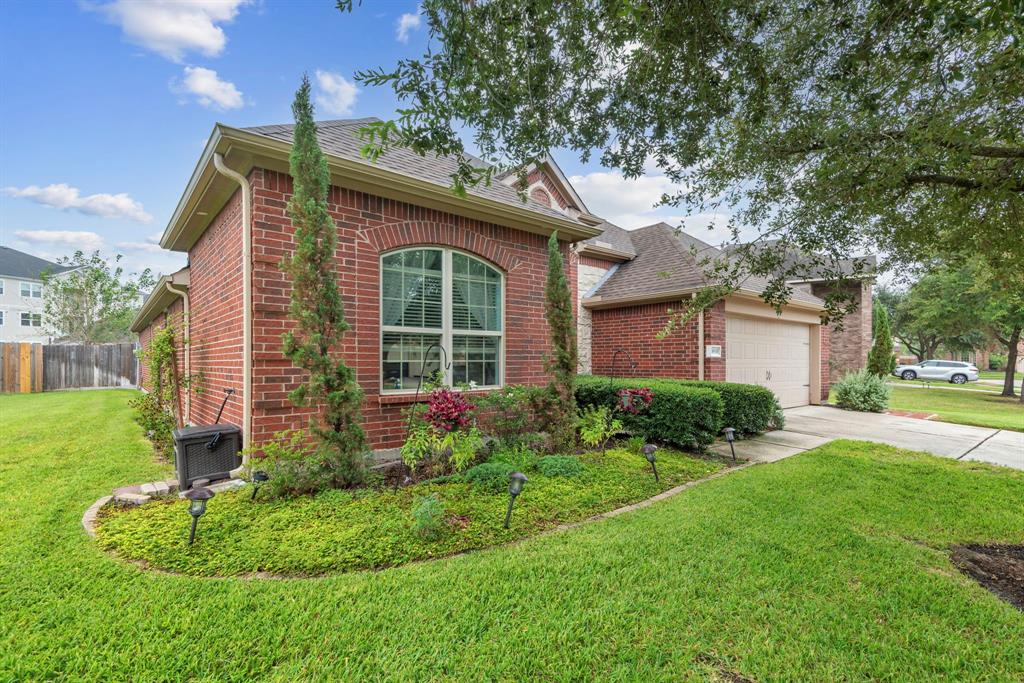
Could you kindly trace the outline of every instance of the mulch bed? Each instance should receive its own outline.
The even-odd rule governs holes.
[[[963,545],[953,546],[951,557],[953,564],[964,573],[971,577],[992,593],[1024,612],[1024,545]]]

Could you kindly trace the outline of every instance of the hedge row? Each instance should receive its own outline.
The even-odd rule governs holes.
[[[770,390],[756,385],[652,378],[611,378],[599,376],[577,376],[576,399],[581,406],[604,405],[614,409],[618,402],[618,390],[625,388],[649,388],[655,393],[651,405],[637,415],[616,411],[627,430],[645,437],[684,446],[701,448],[713,442],[725,426],[733,427],[740,436],[763,432],[773,427],[782,427],[782,413],[776,398]]]
[[[624,388],[650,388],[654,395],[651,404],[637,415],[616,410],[616,417],[621,419],[626,430],[649,439],[661,441],[685,447],[704,448],[715,440],[721,428],[725,404],[719,394],[710,388],[686,386],[675,380],[645,379],[612,379],[595,376],[577,376],[576,396],[579,406],[603,405],[614,409],[618,402],[617,390]]]
[[[724,403],[723,427],[733,427],[741,435],[759,434],[772,428],[784,428],[784,417],[776,396],[768,389],[757,385],[736,383],[705,381],[674,380],[686,386],[708,388],[718,393]]]

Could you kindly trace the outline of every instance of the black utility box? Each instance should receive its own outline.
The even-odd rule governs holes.
[[[177,475],[180,491],[187,491],[193,482],[200,479],[214,480],[230,478],[230,471],[241,465],[240,453],[242,446],[241,430],[238,426],[227,424],[188,427],[174,430],[173,435]]]

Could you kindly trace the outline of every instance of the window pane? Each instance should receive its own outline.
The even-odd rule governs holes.
[[[414,389],[419,385],[420,377],[437,371],[440,367],[440,354],[439,345],[432,348],[428,357],[424,355],[431,344],[440,344],[440,335],[428,335],[387,332],[383,334],[383,339],[381,355],[382,361],[382,385],[385,390]]]
[[[453,339],[452,362],[453,382],[457,384],[474,382],[481,386],[492,386],[498,384],[499,372],[499,339],[494,337],[479,337],[464,335],[455,335]]]
[[[442,251],[430,249],[404,251],[385,256],[382,261],[382,323],[389,326],[442,328]]]
[[[501,319],[500,274],[494,269],[480,261],[462,254],[452,254],[452,295],[453,317],[453,329],[501,331]]]

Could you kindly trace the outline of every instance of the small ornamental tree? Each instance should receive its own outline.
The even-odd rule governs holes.
[[[552,444],[557,451],[571,450],[575,445],[576,405],[575,398],[575,382],[577,367],[577,354],[576,331],[571,292],[564,270],[564,265],[557,238],[557,233],[553,233],[549,239],[548,252],[548,270],[545,297],[545,313],[549,328],[553,353],[547,365],[552,377],[549,387],[555,397],[554,413],[550,417]]]
[[[334,271],[336,231],[326,203],[329,186],[329,175],[326,161],[317,141],[308,77],[304,77],[292,107],[296,123],[289,163],[295,189],[287,207],[295,228],[295,249],[293,255],[283,261],[282,268],[292,279],[290,313],[296,327],[283,335],[283,353],[297,367],[309,373],[306,380],[289,393],[289,398],[297,406],[316,406],[319,410],[310,418],[310,431],[317,440],[315,459],[332,474],[328,479],[336,486],[352,485],[362,479],[367,445],[360,421],[363,394],[353,372],[335,352],[349,326],[347,322]]]
[[[873,308],[873,323],[874,341],[868,355],[867,366],[868,371],[879,377],[886,377],[896,368],[896,361],[893,351],[893,340],[890,328],[888,315],[885,307],[876,301]]]

